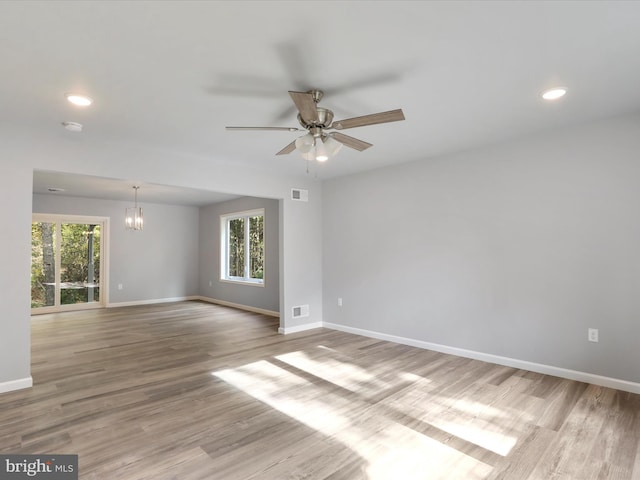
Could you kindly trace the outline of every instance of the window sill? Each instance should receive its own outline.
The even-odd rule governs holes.
[[[219,281],[223,283],[227,283],[243,285],[259,287],[264,287],[264,281],[262,280],[255,280],[237,279],[221,278]]]

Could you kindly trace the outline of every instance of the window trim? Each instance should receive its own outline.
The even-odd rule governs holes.
[[[255,279],[246,277],[232,277],[228,275],[229,244],[228,239],[228,225],[229,221],[240,218],[248,219],[245,222],[245,276],[250,268],[249,247],[249,217],[258,216],[263,216],[263,256],[266,252],[266,217],[264,208],[255,209],[230,213],[220,215],[220,274],[219,281],[223,283],[228,283],[253,286],[264,287],[266,282],[266,264],[263,268],[263,279]]]

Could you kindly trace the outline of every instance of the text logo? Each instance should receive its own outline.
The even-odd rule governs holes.
[[[13,454],[11,455],[0,455],[0,480],[38,479],[43,480],[78,480],[78,455],[21,455]]]

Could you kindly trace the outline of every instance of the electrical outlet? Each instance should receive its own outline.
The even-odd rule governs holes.
[[[123,284],[119,283],[118,286],[118,290],[123,290]]]
[[[598,329],[590,328],[588,330],[588,340],[591,342],[599,342],[599,333]]]
[[[210,279],[209,283],[209,287],[212,287],[212,282]]]
[[[342,307],[343,303],[342,297],[338,297],[337,302],[338,306],[341,307]]]

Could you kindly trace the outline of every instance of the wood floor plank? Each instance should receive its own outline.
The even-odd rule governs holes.
[[[556,439],[550,443],[545,455],[549,460],[539,464],[533,474],[534,478],[550,478],[569,479],[591,477],[601,470],[599,465],[586,472],[583,467],[587,461],[604,423],[612,409],[616,391],[593,385],[588,385],[584,394],[574,406],[559,430]]]
[[[602,427],[596,436],[593,447],[589,453],[583,468],[583,476],[596,479],[603,478],[630,478],[633,470],[633,464],[636,452],[634,446],[640,439],[640,404],[637,396],[624,392],[615,391],[613,405],[607,410]]]
[[[636,448],[635,457],[630,478],[635,479],[640,478],[640,443],[639,441]]]
[[[563,379],[321,328],[284,336],[277,333],[278,319],[196,301],[43,315],[32,318],[32,388],[0,395],[0,453],[78,453],[81,480],[186,480],[381,480],[392,479],[535,480],[629,480],[640,479],[640,396]]]
[[[494,465],[494,469],[487,480],[529,479],[537,466],[541,461],[547,450],[549,445],[557,436],[557,432],[533,425],[528,425],[527,429],[519,438],[518,442],[508,455],[504,457]]]

